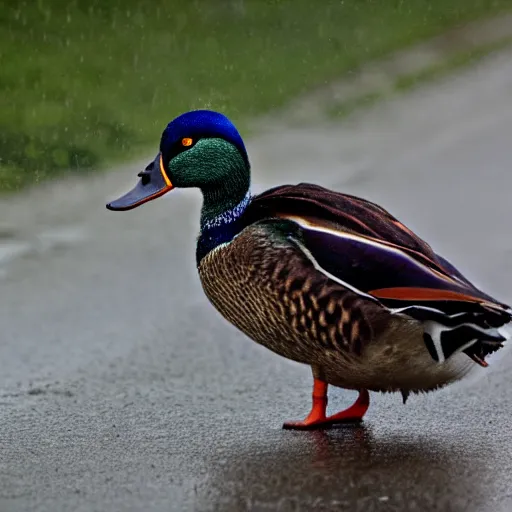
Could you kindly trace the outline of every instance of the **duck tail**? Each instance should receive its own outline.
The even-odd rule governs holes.
[[[433,307],[413,306],[394,311],[413,318],[421,322],[424,328],[424,339],[426,347],[434,360],[440,363],[457,353],[463,352],[475,362],[483,367],[489,366],[485,358],[501,349],[510,336],[505,327],[512,319],[512,309],[488,304],[473,304],[472,311],[447,312]]]

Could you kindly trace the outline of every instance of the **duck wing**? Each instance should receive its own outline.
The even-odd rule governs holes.
[[[455,353],[463,351],[478,363],[485,366],[485,356],[501,347],[506,338],[499,329],[512,320],[512,311],[508,305],[500,302],[477,288],[443,257],[439,255],[424,241],[382,207],[369,201],[353,196],[336,192],[316,185],[303,183],[296,185],[286,185],[273,188],[253,198],[245,214],[247,224],[264,219],[277,218],[293,223],[297,230],[289,237],[307,256],[318,270],[369,300],[377,301],[393,313],[411,317],[423,323],[425,342],[433,358],[441,363]]]

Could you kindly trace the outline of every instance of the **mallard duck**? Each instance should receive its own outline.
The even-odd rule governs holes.
[[[278,186],[257,195],[250,195],[250,160],[240,134],[228,118],[214,111],[198,110],[182,114],[167,125],[161,137],[160,149],[154,160],[138,175],[140,179],[133,190],[108,204],[108,210],[129,210],[165,194],[177,187],[198,187],[203,198],[196,252],[197,269],[206,297],[221,314],[251,339],[283,357],[311,366],[313,379],[312,409],[304,420],[286,422],[283,428],[298,429],[320,428],[349,421],[361,421],[369,406],[369,392],[401,392],[404,404],[409,394],[436,390],[461,379],[475,368],[487,366],[486,356],[502,348],[507,337],[501,328],[512,320],[511,308],[478,289],[451,264],[385,209],[367,200],[307,183]],[[357,401],[349,409],[327,416],[328,385],[359,391]]]

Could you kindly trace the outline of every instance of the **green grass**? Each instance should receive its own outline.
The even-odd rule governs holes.
[[[441,78],[459,69],[470,65],[498,50],[502,49],[512,44],[512,38],[506,38],[497,42],[488,44],[482,46],[471,50],[461,51],[438,63],[431,65],[412,73],[405,73],[397,77],[392,84],[392,86],[383,90],[376,89],[340,102],[331,104],[327,109],[326,114],[328,118],[339,120],[344,119],[360,109],[369,107],[385,99],[389,99],[397,94],[411,90],[418,86]]]
[[[313,2],[309,0],[155,0],[148,2],[141,0],[0,0],[0,190],[12,190],[63,173],[102,168],[108,163],[126,160],[157,146],[161,130],[170,119],[188,109],[206,107],[226,112],[237,123],[281,105],[288,98],[331,80],[371,59],[464,22],[512,8],[512,0],[354,0]]]
[[[438,79],[456,70],[473,64],[484,57],[511,44],[512,39],[507,38],[498,42],[481,46],[481,47],[471,50],[460,52],[441,62],[427,67],[414,73],[405,74],[397,78],[394,85],[395,91],[400,92],[406,91],[415,87],[419,84]]]
[[[384,97],[384,92],[377,90],[365,93],[340,102],[333,102],[328,108],[326,113],[328,117],[340,120],[347,117],[357,110],[370,107],[378,102]]]

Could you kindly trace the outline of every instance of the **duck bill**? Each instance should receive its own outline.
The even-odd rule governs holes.
[[[124,211],[133,209],[147,202],[160,197],[174,188],[167,174],[163,164],[162,154],[159,152],[154,161],[147,166],[145,170],[139,173],[140,180],[135,187],[124,195],[106,205],[107,209],[113,211]]]

